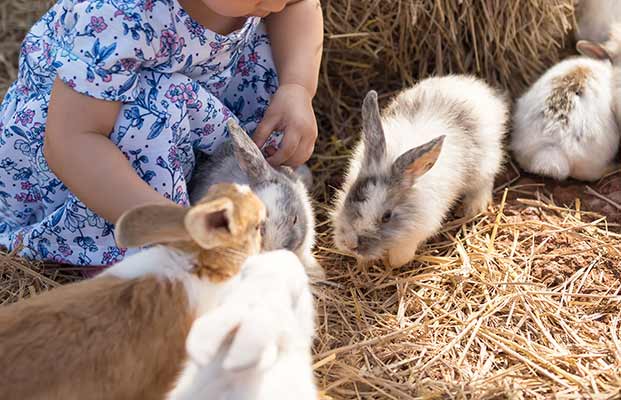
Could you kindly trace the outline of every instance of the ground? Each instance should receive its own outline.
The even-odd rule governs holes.
[[[315,177],[314,197],[318,216],[317,256],[327,270],[328,281],[314,286],[318,311],[317,338],[314,349],[317,382],[325,398],[344,399],[362,398],[369,399],[454,398],[465,399],[520,398],[621,398],[621,205],[621,171],[592,184],[574,182],[558,183],[524,174],[511,163],[497,182],[494,203],[487,213],[467,222],[451,218],[442,232],[425,246],[412,264],[392,271],[381,264],[360,265],[334,250],[327,214],[334,189],[341,184],[341,174],[358,127],[357,118],[347,118],[338,123],[327,118],[331,114],[324,101],[317,103],[321,137],[311,164]],[[84,278],[80,268],[32,264],[3,253],[0,257],[0,303],[7,304],[55,286]],[[15,78],[18,43],[35,15],[43,10],[42,2],[4,1],[0,6],[0,93]]]

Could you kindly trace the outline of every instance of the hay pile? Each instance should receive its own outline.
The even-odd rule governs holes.
[[[474,72],[517,93],[543,69],[559,57],[573,23],[572,0],[470,0],[370,1],[326,0],[324,5],[327,33],[321,87],[316,103],[322,132],[312,164],[319,223],[318,257],[328,271],[329,283],[317,286],[318,337],[315,348],[316,376],[326,399],[390,399],[451,398],[466,399],[587,398],[604,399],[621,398],[621,173],[617,172],[590,187],[575,183],[555,184],[538,178],[524,177],[512,165],[498,183],[494,206],[485,215],[470,221],[452,220],[411,266],[390,271],[378,264],[358,265],[333,249],[327,217],[329,203],[350,150],[351,137],[357,130],[360,99],[371,86],[386,95],[417,78],[437,71]],[[5,255],[0,260],[0,303],[10,302],[56,284],[76,279],[74,271],[44,268]],[[8,65],[0,60],[0,86],[12,79],[15,70],[16,42],[40,8],[14,0],[5,0],[0,6],[0,46]]]
[[[519,92],[565,52],[568,32],[574,27],[574,4],[570,0],[369,0],[324,0],[326,34],[322,79],[318,97],[319,113],[325,128],[344,137],[350,133],[349,128],[357,125],[357,112],[364,94],[372,88],[385,95],[397,89],[433,74],[454,73],[472,73],[484,77],[491,83],[508,89],[515,94]]]

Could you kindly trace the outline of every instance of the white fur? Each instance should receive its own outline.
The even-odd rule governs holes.
[[[518,99],[513,118],[513,131],[511,145],[515,158],[522,168],[529,172],[562,180],[571,177],[582,180],[590,181],[599,179],[606,171],[617,152],[619,144],[619,137],[617,125],[613,111],[612,72],[609,62],[580,57],[566,60],[549,69],[527,92]],[[559,79],[579,67],[590,71],[586,86],[580,95],[572,95],[574,107],[570,113],[567,125],[560,121],[557,116],[546,111],[546,103]]]
[[[325,278],[325,274],[322,267],[316,260],[313,254],[313,250],[315,242],[315,220],[310,197],[304,183],[300,180],[293,184],[297,199],[299,199],[302,206],[307,222],[307,226],[302,244],[295,252],[302,262],[305,267],[307,272],[312,278],[321,280]],[[285,196],[278,185],[269,185],[256,192],[269,210],[270,219],[277,220],[289,216],[282,214],[287,211],[278,206],[279,203],[286,201]],[[264,243],[279,244],[285,243],[290,233],[290,227],[286,226],[280,227],[276,224],[269,224],[265,233],[264,239]],[[269,248],[266,250],[276,250],[276,248]]]
[[[311,198],[307,189],[303,181],[301,180],[295,184],[295,189],[302,203],[308,224],[302,246],[298,250],[296,253],[300,259],[310,277],[316,279],[325,279],[325,273],[323,268],[318,262],[313,254],[313,249],[315,245],[315,238],[316,234],[315,229],[315,218]]]
[[[341,249],[347,251],[359,235],[370,229],[377,223],[385,209],[386,192],[376,192],[365,201],[363,217],[355,221],[349,221],[347,217],[345,199],[360,172],[373,172],[390,171],[391,166],[398,157],[407,151],[442,135],[447,135],[439,157],[432,169],[417,180],[411,190],[411,196],[408,201],[415,213],[408,217],[411,221],[407,229],[402,232],[399,239],[381,249],[382,253],[387,250],[390,264],[398,267],[414,258],[418,246],[438,231],[452,206],[463,195],[467,213],[474,214],[484,210],[491,199],[494,178],[500,169],[504,158],[502,139],[505,133],[508,110],[504,100],[483,82],[472,77],[453,75],[442,77],[425,79],[412,88],[400,93],[390,106],[398,111],[382,114],[382,123],[385,134],[387,155],[376,171],[370,171],[371,166],[364,164],[364,142],[360,141],[351,160],[342,190],[337,194],[333,216],[335,227],[335,243]],[[471,109],[479,130],[472,133],[480,144],[479,148],[471,152],[467,151],[469,138],[464,132],[447,122],[437,108],[427,105],[411,111],[406,105],[418,101],[424,103],[431,98],[442,98],[461,103]],[[378,252],[371,257],[378,258],[384,255]]]
[[[312,297],[304,269],[297,257],[289,251],[281,250],[249,258],[242,268],[241,280],[223,300],[216,309],[195,321],[187,340],[187,348],[191,358],[183,372],[176,387],[169,395],[169,399],[180,400],[202,398],[235,400],[233,399],[316,399],[316,391],[313,381],[310,352],[314,328]],[[231,340],[229,335],[237,326],[237,331]]]
[[[311,345],[314,332],[314,315],[313,302],[307,275],[299,259],[294,253],[284,250],[264,253],[247,259],[238,275],[224,282],[214,283],[192,274],[193,259],[191,255],[166,246],[154,246],[127,258],[102,273],[98,277],[113,276],[125,279],[133,279],[151,275],[165,279],[182,281],[187,291],[191,309],[196,317],[186,343],[190,359],[183,368],[177,383],[169,395],[169,399],[188,399],[203,398],[228,400],[239,399],[316,399],[316,390],[312,373]],[[231,344],[226,339],[237,329]]]
[[[157,245],[128,257],[101,273],[99,277],[114,276],[124,279],[133,279],[151,275],[169,280],[178,280],[184,283],[188,296],[189,304],[196,316],[200,316],[215,306],[221,297],[237,284],[239,277],[235,276],[224,282],[214,283],[206,279],[201,279],[192,272],[194,257],[191,255],[167,246]]]
[[[577,8],[577,21],[576,38],[580,40],[588,40],[598,42],[605,42],[608,38],[610,29],[613,23],[617,22],[621,22],[621,3],[617,0],[579,0]]]

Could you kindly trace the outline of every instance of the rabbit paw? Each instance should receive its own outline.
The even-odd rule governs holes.
[[[489,205],[492,201],[492,185],[488,185],[483,188],[473,192],[469,193],[464,197],[463,206],[463,213],[464,217],[468,218],[472,218],[485,211],[486,211]]]
[[[408,246],[401,246],[389,249],[388,254],[388,262],[391,268],[396,268],[401,267],[409,262],[414,259],[418,246],[414,245]]]
[[[306,272],[310,278],[314,281],[318,281],[325,280],[326,276],[323,268],[319,262],[316,259],[313,254],[309,253],[307,254],[305,253],[300,257],[301,261],[304,266]]]

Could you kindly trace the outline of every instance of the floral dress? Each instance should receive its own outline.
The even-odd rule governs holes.
[[[15,251],[28,258],[80,265],[110,265],[123,258],[128,251],[115,245],[113,226],[91,210],[67,189],[50,169],[43,155],[43,142],[48,106],[53,82],[57,76],[78,92],[95,98],[122,102],[122,107],[110,138],[125,155],[139,176],[158,192],[182,205],[188,205],[187,183],[192,171],[198,151],[210,153],[226,139],[225,121],[234,116],[248,132],[253,132],[265,111],[278,83],[268,38],[260,18],[248,18],[242,28],[226,36],[208,30],[189,16],[176,0],[61,0],[31,28],[23,42],[17,79],[7,92],[0,108],[0,246]]]

